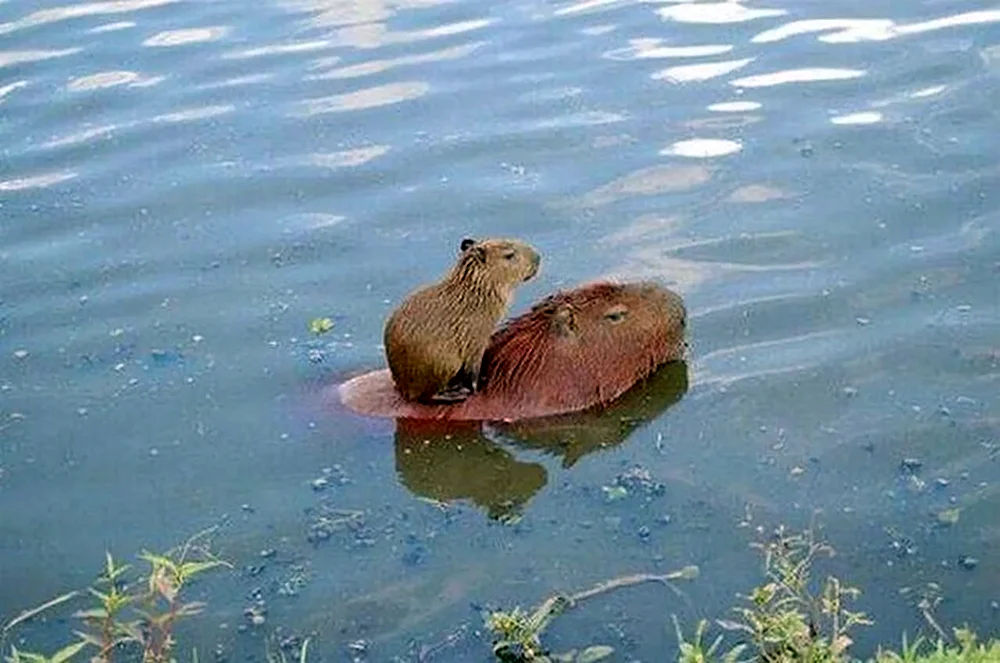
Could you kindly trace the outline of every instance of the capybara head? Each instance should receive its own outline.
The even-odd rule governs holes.
[[[683,357],[686,311],[680,296],[656,283],[650,281],[624,284],[602,282],[555,294],[539,302],[527,313],[511,320],[495,333],[483,359],[484,397],[502,401],[515,413],[529,405],[534,410],[572,411],[608,403],[651,374],[662,364]]]
[[[540,255],[534,247],[520,240],[501,238],[492,238],[477,241],[471,238],[461,240],[459,260],[454,273],[459,279],[466,282],[472,279],[481,280],[488,274],[488,280],[511,286],[515,286],[534,277],[538,273],[540,262]]]

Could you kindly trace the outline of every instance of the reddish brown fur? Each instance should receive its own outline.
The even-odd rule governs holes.
[[[582,410],[609,403],[666,362],[683,358],[686,312],[680,296],[652,282],[622,284],[598,283],[551,295],[495,332],[483,359],[481,390],[459,404],[433,405],[405,401],[394,388],[388,371],[377,371],[354,378],[340,386],[339,393],[343,403],[358,413],[376,416],[458,420],[516,420]],[[611,318],[627,309],[626,317],[616,324]]]

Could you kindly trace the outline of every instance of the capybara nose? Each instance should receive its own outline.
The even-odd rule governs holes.
[[[540,261],[541,255],[537,252],[531,252],[531,269],[528,275],[525,280],[530,279],[537,275],[540,267]]]

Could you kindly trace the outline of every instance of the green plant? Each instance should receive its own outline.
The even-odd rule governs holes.
[[[744,633],[756,650],[758,660],[764,663],[784,663],[790,661],[806,663],[837,663],[850,660],[846,651],[852,643],[849,633],[854,627],[873,623],[863,613],[847,610],[846,603],[860,595],[860,590],[844,585],[837,578],[830,576],[822,582],[818,593],[814,593],[811,584],[812,563],[819,554],[832,555],[834,551],[830,546],[815,539],[811,529],[799,534],[790,534],[780,527],[773,537],[765,542],[752,545],[762,553],[766,581],[757,587],[745,598],[748,604],[735,609],[739,620],[717,622],[725,629]]]
[[[900,653],[880,649],[875,659],[877,663],[997,663],[1000,659],[1000,642],[993,640],[985,644],[979,643],[976,634],[967,629],[954,629],[954,635],[958,646],[949,646],[940,638],[927,653],[920,653],[928,643],[924,638],[918,638],[912,645],[908,644],[904,635]]]
[[[529,615],[518,607],[510,611],[494,611],[485,616],[486,627],[497,636],[493,648],[494,656],[503,663],[557,663],[592,663],[609,657],[615,650],[608,645],[595,645],[578,652],[574,650],[561,654],[551,654],[541,643],[541,634],[556,616],[585,600],[618,589],[648,582],[658,582],[678,591],[671,583],[676,580],[693,580],[699,576],[698,566],[690,565],[677,571],[665,574],[636,574],[618,577],[598,584],[586,590],[569,595],[558,594],[547,599]]]
[[[90,659],[95,663],[113,663],[115,651],[132,646],[138,648],[143,663],[173,663],[175,643],[173,632],[178,620],[198,614],[204,608],[202,603],[181,601],[181,594],[194,577],[214,568],[230,565],[214,556],[203,541],[212,529],[194,536],[182,545],[162,555],[144,551],[138,556],[149,565],[148,573],[133,587],[125,581],[131,565],[119,565],[110,553],[106,553],[105,567],[93,585],[84,591],[70,592],[21,614],[4,627],[0,641],[1,646],[11,631],[17,626],[84,593],[92,597],[95,604],[72,614],[83,623],[83,628],[74,632],[78,639],[49,656],[12,647],[6,659],[8,663],[69,663],[83,648],[91,647],[97,651]]]
[[[703,619],[698,622],[693,640],[689,642],[685,640],[677,618],[674,614],[672,618],[679,644],[679,650],[678,663],[710,663],[718,660],[722,663],[737,663],[739,655],[746,649],[747,645],[741,644],[736,646],[731,649],[719,659],[716,652],[722,643],[723,636],[718,636],[711,646],[705,649],[702,640],[708,628],[708,621]]]

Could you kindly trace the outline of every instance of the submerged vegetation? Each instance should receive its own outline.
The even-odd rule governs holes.
[[[205,539],[210,530],[163,554],[144,552],[138,556],[149,566],[138,578],[107,552],[104,569],[93,585],[84,590],[68,592],[14,618],[0,630],[0,643],[6,663],[69,663],[87,652],[91,663],[141,659],[142,663],[177,663],[174,630],[179,620],[199,614],[204,605],[181,598],[192,580],[208,570],[231,566],[211,553]],[[689,639],[674,614],[671,618],[678,641],[677,663],[849,663],[862,660],[851,655],[852,631],[874,623],[866,614],[848,609],[861,592],[830,575],[817,584],[812,571],[817,558],[834,554],[832,547],[816,539],[812,530],[793,534],[780,528],[764,542],[753,544],[763,558],[764,581],[741,598],[742,604],[733,609],[733,618],[714,621],[721,632],[708,644],[709,620],[700,620]],[[493,656],[503,663],[594,663],[612,658],[616,650],[611,646],[598,644],[554,654],[541,641],[544,632],[560,614],[597,595],[648,582],[659,582],[679,592],[672,582],[698,578],[698,567],[690,566],[665,575],[639,574],[612,579],[578,593],[553,595],[531,610],[493,610],[484,614],[486,629],[494,635]],[[921,612],[938,636],[933,642],[922,637],[911,643],[904,636],[899,650],[880,648],[868,663],[1000,663],[1000,641],[991,639],[983,644],[970,629],[956,628],[949,637],[924,605]],[[16,627],[87,595],[91,603],[72,614],[83,624],[72,642],[47,655],[7,644]],[[268,663],[290,663],[280,647],[273,648],[268,641],[265,654]],[[310,639],[305,639],[296,658],[298,663],[306,663]],[[190,662],[198,663],[197,649],[191,649]]]

